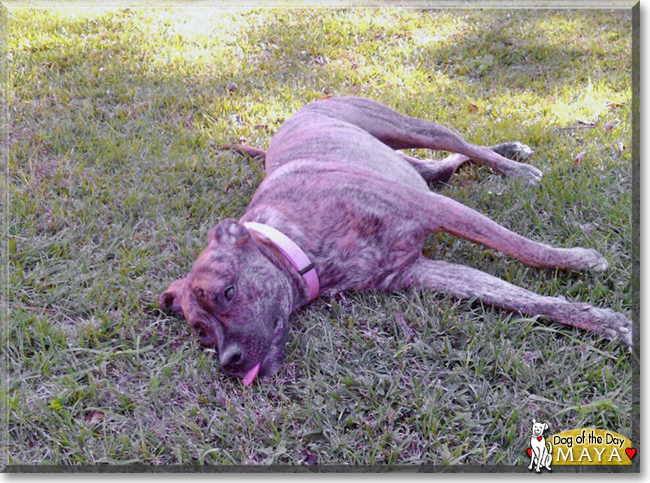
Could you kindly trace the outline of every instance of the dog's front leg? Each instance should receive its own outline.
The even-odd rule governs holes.
[[[545,446],[541,446],[539,450],[538,459],[537,461],[536,472],[540,473],[539,472],[541,471],[541,467],[544,465],[544,461],[546,457],[546,450]]]
[[[539,456],[537,461],[536,472],[540,472],[543,465],[544,460],[545,456],[545,449],[543,445],[539,450]]]
[[[631,346],[631,323],[623,314],[607,309],[600,309],[584,303],[571,303],[562,298],[545,296],[540,295],[475,269],[460,265],[421,257],[387,287],[390,290],[401,290],[407,288],[424,288],[443,293],[465,300],[477,299],[487,304],[530,316],[540,315],[562,324],[596,332],[609,340],[618,339]]]

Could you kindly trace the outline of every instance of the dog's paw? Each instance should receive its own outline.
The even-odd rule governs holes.
[[[602,272],[608,269],[609,264],[603,255],[601,255],[598,251],[591,249],[584,249],[586,253],[585,254],[585,258],[587,266],[584,268],[593,272]]]
[[[593,249],[588,249],[577,247],[575,248],[567,249],[571,255],[571,260],[569,260],[566,267],[573,270],[584,271],[601,272],[607,270],[609,266],[609,264],[605,258],[597,251]]]
[[[506,158],[517,161],[524,161],[530,158],[535,153],[529,146],[524,144],[520,142],[506,142],[492,147],[491,149]]]
[[[626,345],[632,347],[632,323],[624,314],[608,309],[600,309],[602,313],[600,318],[601,320],[601,331],[604,337],[609,340],[617,340]]]
[[[585,303],[570,304],[571,311],[568,315],[569,325],[573,325],[599,334],[604,338],[608,340],[617,341],[628,346],[632,346],[632,322],[624,314],[608,308],[598,308]]]
[[[491,147],[490,149],[505,158],[511,160],[520,162],[528,159],[535,153],[530,147],[520,142],[507,142]],[[529,165],[516,163],[511,165],[503,171],[506,175],[523,179],[534,185],[538,184],[542,178],[543,174],[541,170]]]
[[[524,180],[533,185],[537,185],[541,180],[544,174],[540,170],[532,166],[524,164],[519,164],[517,167],[510,175]]]

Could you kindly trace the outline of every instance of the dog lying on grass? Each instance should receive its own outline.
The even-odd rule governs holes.
[[[463,163],[470,161],[486,165],[500,173],[537,183],[543,174],[536,168],[507,158],[529,156],[533,151],[520,143],[507,143],[489,148],[470,144],[450,129],[430,121],[404,116],[377,102],[359,98],[330,98],[304,106],[287,121],[272,139],[266,152],[248,147],[234,147],[241,152],[266,159],[266,176],[240,220],[224,219],[208,233],[208,243],[185,278],[173,282],[158,298],[161,308],[186,319],[202,345],[218,349],[220,364],[229,375],[243,378],[245,385],[276,372],[283,362],[290,313],[324,293],[328,295],[347,290],[367,290],[402,291],[416,286],[466,299],[478,299],[484,303],[531,316],[539,315],[556,322],[595,332],[607,339],[617,339],[631,346],[631,323],[623,314],[582,303],[571,303],[560,297],[541,296],[470,267],[425,258],[421,253],[426,235],[443,231],[503,252],[531,266],[600,271],[607,269],[607,261],[595,250],[579,248],[558,248],[539,243],[514,233],[460,203],[430,191],[427,182],[446,182]],[[441,161],[420,161],[395,150],[408,148],[425,148],[455,153]]]

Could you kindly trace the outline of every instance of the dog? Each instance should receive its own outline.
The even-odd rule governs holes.
[[[518,142],[501,144],[490,148],[469,143],[452,130],[434,122],[403,115],[382,104],[368,99],[350,97],[321,99],[300,109],[278,130],[265,151],[244,146],[226,147],[265,160],[266,175],[240,220],[224,219],[209,231],[207,243],[185,278],[175,281],[158,298],[159,307],[186,320],[202,345],[216,349],[221,367],[231,376],[241,377],[246,385],[277,372],[284,359],[290,313],[320,296],[351,290],[400,291],[417,287],[474,300],[522,314],[539,315],[559,323],[584,329],[631,345],[631,323],[623,314],[582,303],[572,303],[561,297],[542,296],[466,266],[426,258],[421,254],[426,235],[444,231],[505,253],[533,267],[602,271],[608,267],[606,259],[593,249],[557,248],[521,237],[461,203],[429,190],[428,183],[447,182],[460,166],[469,161],[485,165],[504,175],[517,177],[534,184],[540,181],[543,173],[534,167],[505,157],[529,157],[533,150]],[[397,150],[408,148],[426,148],[454,153],[442,161],[418,160]]]
[[[530,440],[531,450],[531,461],[528,470],[531,470],[535,464],[535,470],[538,474],[542,466],[551,472],[552,454],[552,445],[549,440],[548,445],[543,435],[544,431],[550,427],[545,423],[538,423],[534,418],[532,421],[532,435]]]

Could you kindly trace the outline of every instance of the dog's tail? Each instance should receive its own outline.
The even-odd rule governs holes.
[[[233,151],[241,155],[249,157],[256,160],[265,160],[266,155],[266,151],[252,147],[243,145],[226,145],[218,149],[221,151]]]
[[[546,441],[548,448],[548,454],[551,454],[552,456],[552,445],[550,441]]]

